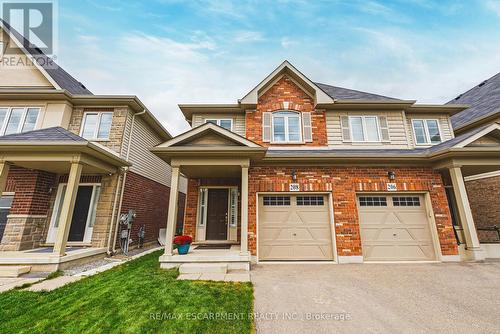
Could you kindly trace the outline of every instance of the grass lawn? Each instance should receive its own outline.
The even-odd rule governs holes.
[[[249,315],[253,310],[253,289],[250,283],[236,283],[189,281],[176,281],[178,272],[174,270],[160,270],[158,259],[162,251],[158,251],[105,272],[68,285],[50,292],[11,291],[0,294],[0,334],[11,333],[250,333],[254,325]],[[216,318],[222,314],[226,319]]]

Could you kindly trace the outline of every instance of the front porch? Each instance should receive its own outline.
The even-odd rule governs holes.
[[[216,125],[207,123],[152,149],[154,153],[172,166],[172,177],[165,246],[165,254],[160,257],[161,268],[180,267],[180,271],[192,272],[198,270],[205,272],[212,270],[218,271],[237,270],[249,270],[251,257],[248,245],[248,175],[251,160],[261,157],[265,154],[265,148]],[[177,208],[174,204],[177,200],[179,178],[181,174],[189,179],[183,234],[192,236],[195,242],[187,255],[179,255],[173,246]],[[196,243],[200,244],[226,243],[232,245],[227,249],[198,249]]]
[[[100,145],[92,143],[62,128],[51,128],[1,137],[0,142],[0,193],[5,197],[9,197],[9,207],[2,207],[2,225],[0,249],[0,266],[29,266],[32,271],[52,271],[64,268],[72,264],[91,260],[106,253],[106,241],[111,232],[113,194],[116,190],[117,180],[121,170],[130,165],[115,153]]]

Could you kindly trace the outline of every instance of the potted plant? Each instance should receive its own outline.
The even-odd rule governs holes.
[[[190,236],[185,235],[181,235],[175,237],[173,242],[178,251],[179,254],[183,255],[188,253],[189,251],[190,245],[192,242],[192,237]]]

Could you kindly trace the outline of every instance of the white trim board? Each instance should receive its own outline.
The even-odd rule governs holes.
[[[499,176],[500,176],[500,170],[496,171],[490,172],[464,177],[464,181],[470,181],[477,180],[494,177]]]

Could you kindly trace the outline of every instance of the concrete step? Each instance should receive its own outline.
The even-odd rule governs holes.
[[[194,274],[215,273],[226,274],[228,268],[227,264],[223,263],[188,263],[180,265],[179,270],[179,274]]]
[[[31,266],[0,266],[0,277],[7,278],[14,278],[19,277],[19,276],[30,272],[31,270]]]

